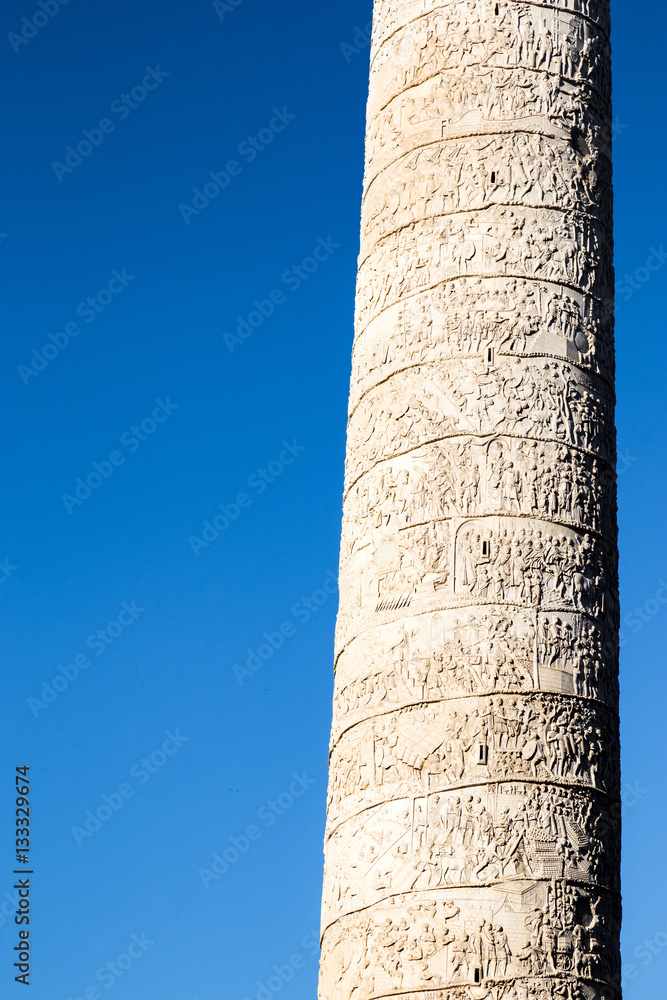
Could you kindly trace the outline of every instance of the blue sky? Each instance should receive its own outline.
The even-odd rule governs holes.
[[[3,653],[0,911],[0,976],[3,996],[22,995],[12,980],[12,800],[14,767],[31,765],[34,882],[32,935],[34,1000],[78,1000],[95,986],[115,1000],[255,1000],[260,984],[281,975],[287,1000],[315,997],[317,962],[313,942],[319,916],[339,530],[363,151],[370,2],[280,4],[250,0],[221,5],[170,0],[93,4],[70,0],[25,40],[12,39],[41,8],[30,0],[7,0],[1,16],[0,59],[4,133],[0,255],[3,280],[3,334],[0,347],[5,477],[0,560]],[[647,0],[640,19],[628,3],[614,3],[619,482],[622,560],[626,999],[658,995],[667,970],[664,834],[664,651],[667,617],[667,558],[661,514],[664,488],[665,274],[663,40],[667,31],[665,5]]]

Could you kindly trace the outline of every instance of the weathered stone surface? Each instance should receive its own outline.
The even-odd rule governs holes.
[[[354,351],[350,399],[322,922],[321,1000],[613,1000],[620,995],[618,616],[616,541],[609,17],[607,0],[375,0]]]

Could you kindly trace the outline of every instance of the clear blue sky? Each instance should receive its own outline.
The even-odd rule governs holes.
[[[114,1000],[251,1000],[280,967],[286,1000],[313,1000],[318,969],[310,934],[318,927],[336,600],[331,580],[337,563],[363,148],[370,0],[282,4],[251,0],[219,5],[171,0],[95,4],[72,0],[18,42],[23,19],[41,11],[36,0],[6,0],[0,34],[3,136],[0,256],[3,310],[0,375],[4,416],[0,597],[2,609],[0,844],[0,993],[23,996],[13,979],[12,864],[12,790],[15,765],[31,765],[34,881],[32,902],[33,1000],[76,1000],[95,987]],[[633,969],[626,1000],[659,996],[667,973],[664,831],[664,727],[667,558],[663,526],[665,393],[664,268],[642,271],[651,252],[667,244],[665,206],[664,3],[650,0],[640,6],[614,3],[616,237],[618,285],[618,406],[623,604],[623,738],[625,795],[625,960]]]

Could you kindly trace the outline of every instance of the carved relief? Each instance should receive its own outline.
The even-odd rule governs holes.
[[[451,702],[409,707],[364,721],[346,731],[332,751],[328,811],[330,829],[345,819],[391,798],[409,797],[487,782],[500,782],[512,779],[589,787],[618,795],[618,755],[614,750],[616,735],[611,712],[588,702],[560,695],[534,692],[526,696],[470,698],[461,703]]]
[[[348,430],[349,447],[346,468],[346,488],[350,487],[377,462],[447,437],[474,434],[478,436],[509,435],[570,445],[601,457],[610,466],[615,462],[615,440],[608,420],[614,400],[606,385],[592,380],[577,368],[550,360],[528,360],[521,364],[500,356],[494,365],[487,365],[482,358],[463,359],[455,363],[443,362],[425,367],[417,366],[402,372],[368,392],[350,415]]]
[[[609,4],[602,0],[540,0],[536,10],[531,10],[531,6],[518,0],[486,0],[475,5],[462,3],[458,0],[441,0],[436,4],[428,0],[375,0],[373,40],[371,55],[371,64],[375,61],[378,51],[401,27],[409,37],[409,27],[417,19],[432,12],[444,12],[449,16],[460,14],[459,23],[468,24],[478,16],[485,26],[491,24],[503,26],[510,25],[517,31],[522,28],[521,18],[529,17],[534,30],[550,34],[552,41],[559,41],[568,34],[568,28],[573,15],[578,15],[597,25],[603,34],[608,37],[610,33]],[[516,34],[513,38],[506,38],[501,47],[505,51],[514,47]],[[406,42],[399,50],[403,59],[407,58],[411,47]]]
[[[538,135],[527,135],[523,132],[501,137],[490,136],[426,146],[404,156],[385,170],[370,183],[364,198],[362,242],[364,246],[372,245],[390,233],[422,219],[441,216],[469,209],[487,208],[492,205],[556,206],[605,219],[607,205],[602,205],[603,193],[611,191],[611,165],[609,160],[597,157],[594,151],[583,154],[578,146],[572,146],[569,132],[557,140]]]
[[[594,299],[559,285],[518,279],[472,277],[444,283],[432,289],[412,295],[383,311],[357,335],[353,352],[353,378],[350,403],[352,410],[358,403],[361,395],[396,372],[421,363],[430,363],[450,357],[480,356],[486,366],[495,367],[496,357],[515,354],[560,357],[608,378],[613,376],[612,320],[608,309]]]
[[[538,612],[489,606],[442,611],[407,617],[364,632],[346,645],[337,658],[332,747],[344,731],[363,719],[389,712],[404,706],[495,692],[511,695],[536,689],[566,693],[606,702],[612,709],[617,707],[618,687],[612,667],[616,651],[612,632],[582,614],[566,611]]]
[[[407,296],[431,289],[447,280],[467,276],[483,277],[502,276],[551,282],[569,287],[579,294],[592,295],[603,303],[613,298],[613,270],[608,262],[611,258],[611,238],[607,229],[588,216],[567,215],[557,210],[495,206],[475,212],[464,212],[438,219],[425,219],[393,233],[367,250],[363,249],[358,278],[357,303],[357,329],[361,330],[382,311]]]
[[[530,439],[499,436],[486,439],[453,437],[421,447],[408,454],[377,464],[354,484],[344,501],[345,514],[340,559],[344,564],[353,553],[386,537],[389,531],[397,535],[409,527],[459,516],[498,513],[530,515],[609,536],[614,533],[614,478],[611,468],[604,462],[570,446]]]
[[[536,4],[503,2],[495,14],[495,0],[459,0],[408,21],[403,19],[404,30],[397,30],[378,46],[374,39],[371,59],[369,116],[395,96],[409,90],[451,68],[462,68],[472,76],[481,77],[491,68],[505,69],[509,74],[534,70],[558,77],[582,87],[588,85],[607,97],[610,91],[609,40],[600,27],[563,8],[555,17]]]
[[[428,523],[371,541],[340,567],[341,608],[338,619],[337,644],[342,646],[361,631],[408,614],[424,613],[448,607],[468,607],[478,605],[506,605],[535,610],[581,612],[612,629],[618,627],[616,560],[613,548],[596,538],[540,521],[493,517],[462,521],[456,528],[445,522]]]
[[[517,781],[492,785],[471,786],[456,792],[427,793],[414,799],[394,799],[370,809],[338,826],[327,842],[327,892],[323,900],[323,929],[346,914],[370,907],[397,894],[416,891],[505,884],[511,893],[514,885],[525,880],[563,878],[617,889],[617,858],[606,854],[597,812],[593,808],[589,793]]]
[[[584,90],[558,77],[531,70],[509,70],[489,67],[482,76],[471,78],[469,73],[454,67],[394,98],[369,120],[366,156],[365,191],[392,164],[402,156],[439,143],[446,161],[451,143],[467,139],[478,139],[483,158],[495,136],[503,136],[512,144],[523,135],[528,141],[524,149],[534,149],[538,143],[545,149],[552,145],[563,152],[565,158],[556,170],[564,177],[572,166],[587,173],[592,157],[603,157],[609,162],[611,150],[608,126],[608,104],[596,91]],[[518,163],[511,167],[504,160],[503,182],[511,192],[517,183],[515,194],[531,191],[531,178]],[[457,175],[451,172],[447,180],[454,183],[448,197],[456,198]],[[570,143],[573,156],[560,143]],[[474,150],[474,143],[467,142],[467,146]]]
[[[331,969],[320,979],[322,1000],[347,1000],[390,995],[412,1000],[427,997],[462,1000],[525,1000],[538,997],[598,1000],[612,996],[604,982],[620,981],[620,965],[609,958],[620,913],[611,895],[564,882],[546,883],[525,878],[511,887],[424,892],[396,896],[364,913],[343,918],[324,932],[323,945],[331,956]],[[574,979],[587,981],[578,987]]]

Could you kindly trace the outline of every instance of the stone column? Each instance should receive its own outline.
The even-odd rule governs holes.
[[[437,1000],[609,1000],[620,996],[619,793],[617,642],[618,627],[613,363],[609,20],[607,0],[375,0],[353,370],[350,399],[322,922],[321,1000],[367,1000],[388,997]]]

